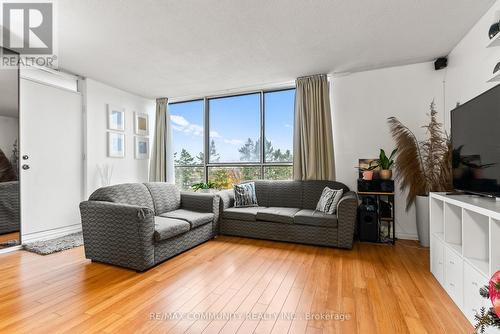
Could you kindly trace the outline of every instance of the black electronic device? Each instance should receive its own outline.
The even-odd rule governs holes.
[[[451,138],[453,150],[452,154],[453,184],[454,189],[468,193],[484,195],[494,197],[500,197],[500,114],[499,110],[500,104],[500,85],[497,85],[484,93],[452,110],[451,115]]]
[[[383,179],[368,180],[358,179],[358,192],[394,192],[394,180],[381,180]]]
[[[435,70],[439,70],[443,69],[447,67],[447,63],[448,61],[446,57],[440,57],[442,58],[438,58],[434,63]]]

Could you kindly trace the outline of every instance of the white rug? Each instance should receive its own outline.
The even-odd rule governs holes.
[[[83,245],[83,237],[81,232],[78,232],[54,239],[39,241],[32,242],[24,244],[23,245],[24,250],[38,254],[42,255],[46,255],[77,247]]]

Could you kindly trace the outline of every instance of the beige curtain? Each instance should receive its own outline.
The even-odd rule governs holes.
[[[328,80],[326,75],[315,75],[296,79],[295,121],[294,128],[294,145],[293,172],[295,180],[335,180],[335,174],[333,139],[329,94]]]
[[[168,182],[173,183],[174,181],[173,155],[171,145],[172,141],[171,139],[172,133],[169,119],[168,102],[168,98],[160,98],[156,100],[155,132],[153,144],[153,148],[151,154],[149,180],[152,182]]]

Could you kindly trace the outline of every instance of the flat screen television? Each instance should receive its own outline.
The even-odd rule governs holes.
[[[455,189],[464,192],[495,197],[500,197],[500,85],[498,85],[451,111],[451,138],[453,150],[452,160],[453,174],[453,185]]]

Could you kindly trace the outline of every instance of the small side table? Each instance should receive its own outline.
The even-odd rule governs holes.
[[[395,192],[357,192],[360,199],[366,196],[373,197],[377,203],[378,225],[378,238],[377,243],[389,243],[394,245],[396,240],[395,233]],[[381,199],[383,200],[385,197],[390,206],[390,217],[382,217],[381,212]],[[388,227],[387,236],[382,236],[381,231],[381,226],[386,223]]]

